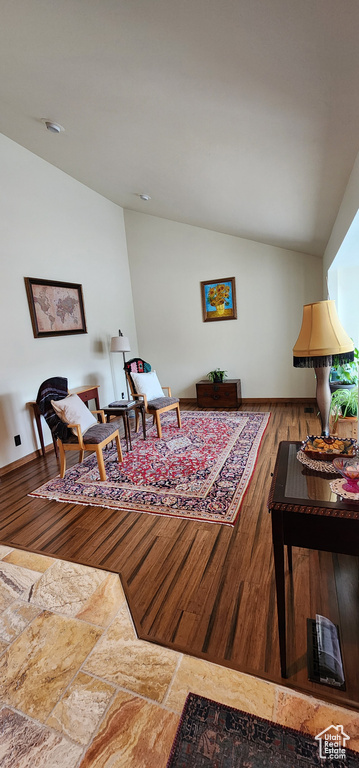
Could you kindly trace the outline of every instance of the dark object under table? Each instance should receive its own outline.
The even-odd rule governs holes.
[[[331,473],[317,472],[310,469],[297,459],[297,453],[301,446],[300,442],[283,441],[279,445],[277,457],[268,503],[268,507],[272,517],[272,537],[275,571],[281,674],[283,678],[287,678],[286,645],[285,576],[284,553],[284,544],[288,549],[288,563],[290,574],[292,570],[292,546],[357,556],[359,555],[359,502],[340,498],[331,492],[329,483],[338,476]]]
[[[241,381],[238,379],[227,379],[223,382],[211,382],[207,380],[196,382],[197,402],[198,407],[211,408],[238,408],[241,404]]]
[[[141,400],[135,401],[121,400],[119,401],[115,401],[111,403],[106,407],[102,409],[106,415],[107,421],[109,423],[111,415],[116,416],[121,416],[123,420],[127,451],[132,449],[131,435],[129,417],[129,412],[139,410],[141,411],[143,434],[143,438],[146,439],[146,433],[145,410],[144,402]]]

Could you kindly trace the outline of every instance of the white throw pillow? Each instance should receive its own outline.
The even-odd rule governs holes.
[[[69,424],[80,424],[82,434],[84,434],[89,428],[97,423],[95,416],[91,412],[77,394],[72,394],[63,399],[55,401],[51,399],[51,404],[55,412],[64,423]],[[72,427],[72,431],[77,437],[77,430]]]
[[[151,400],[165,396],[160,384],[155,370],[147,373],[141,373],[131,372],[131,376],[137,393],[141,393],[146,395],[148,400]]]

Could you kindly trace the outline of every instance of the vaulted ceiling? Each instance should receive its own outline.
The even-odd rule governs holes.
[[[0,132],[122,207],[316,255],[323,254],[359,148],[359,0],[161,0],[0,0]],[[57,121],[66,130],[57,135],[47,131],[41,118]],[[138,194],[147,192],[152,199],[144,203]]]

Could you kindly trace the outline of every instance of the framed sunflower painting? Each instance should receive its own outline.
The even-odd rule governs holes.
[[[237,319],[235,284],[235,277],[206,281],[201,282],[201,290],[203,322]]]

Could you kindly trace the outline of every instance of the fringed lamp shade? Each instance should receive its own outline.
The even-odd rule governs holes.
[[[337,313],[334,300],[328,300],[305,305],[303,311],[302,325],[299,336],[293,350],[293,366],[298,367],[315,368],[317,383],[316,395],[322,426],[322,435],[329,435],[329,417],[331,398],[329,379],[330,370],[331,366],[354,361],[354,344],[341,325]]]
[[[303,314],[302,325],[299,336],[293,350],[293,366],[298,367],[325,367],[353,361],[354,357],[354,346],[351,339],[341,325],[337,313],[334,300],[327,300],[303,306]]]

